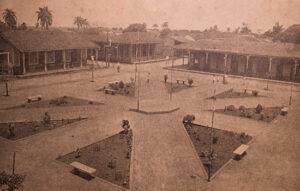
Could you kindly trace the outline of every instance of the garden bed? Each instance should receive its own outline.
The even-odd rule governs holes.
[[[135,96],[135,86],[134,82],[130,82],[116,81],[117,82],[109,83],[107,87],[103,87],[105,88],[99,90],[103,90],[108,89],[114,90],[116,94],[118,94],[128,96]]]
[[[256,97],[261,97],[263,96],[259,95],[259,92],[255,90],[246,90],[245,92],[245,90],[242,92],[232,90],[234,89],[230,89],[213,96],[209,97],[209,99],[216,99],[233,98],[239,98]]]
[[[281,112],[282,107],[262,107],[260,112],[257,110],[257,106],[256,108],[245,108],[244,106],[240,106],[237,110],[233,105],[229,106],[228,106],[224,109],[216,109],[215,111],[219,113],[236,116],[243,117],[251,119],[256,120],[267,122],[270,122],[276,118]]]
[[[172,87],[172,93],[176,93],[186,89],[188,89],[194,86],[190,86],[186,84],[184,84],[172,83],[172,86],[170,82],[166,82],[165,85],[166,89],[168,93],[171,93],[171,85]]]
[[[253,138],[243,133],[239,134],[228,131],[222,130],[200,125],[194,124],[189,125],[185,124],[185,128],[191,140],[198,155],[202,162],[207,173],[209,173],[209,168],[210,162],[209,158],[210,148],[210,144],[211,142],[213,153],[214,158],[212,161],[211,176],[215,173],[234,156],[233,151],[238,148],[242,144],[246,144]],[[212,137],[216,137],[213,139],[217,139],[217,141],[212,141],[211,134],[212,131]]]
[[[16,140],[29,136],[48,130],[50,130],[58,128],[62,126],[76,122],[82,120],[86,119],[84,118],[77,118],[73,119],[69,119],[55,120],[51,120],[49,124],[46,124],[42,121],[19,122],[14,122],[0,123],[0,136],[11,140]],[[14,127],[14,136],[10,134],[9,129],[10,125]]]
[[[76,106],[95,105],[102,105],[103,103],[96,102],[78,98],[68,96],[64,96],[62,97],[56,98],[49,100],[44,100],[28,103],[12,107],[6,109],[10,109],[27,108],[44,108],[62,106]]]
[[[75,156],[79,153],[75,151],[66,155],[57,157],[57,160],[69,164],[76,161],[93,168],[97,170],[93,175],[123,187],[125,188],[129,188],[130,172],[130,162],[132,147],[132,132],[130,129],[129,132],[123,131],[118,134],[112,136],[100,141],[79,149],[80,158]]]

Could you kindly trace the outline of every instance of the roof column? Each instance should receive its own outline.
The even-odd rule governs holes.
[[[206,54],[205,61],[205,69],[206,67],[208,71],[209,68],[208,63],[208,59],[209,53],[207,52],[204,53]]]
[[[98,56],[99,52],[97,48],[96,50],[96,61],[98,61]],[[86,51],[88,50],[86,49],[85,49]]]
[[[250,56],[248,54],[246,57],[246,63],[245,74],[249,73],[248,72],[249,64],[249,60]]]
[[[45,51],[44,54],[44,71],[47,72],[47,51]]]
[[[148,44],[147,49],[148,47],[147,54],[147,58],[149,61],[150,51],[150,44]]]
[[[268,77],[272,78],[272,57],[269,57],[269,65],[268,72],[269,76]]]
[[[83,65],[83,53],[81,48],[80,50],[80,66],[82,69]]]
[[[25,52],[23,52],[22,55],[22,60],[23,70],[23,74],[27,73],[26,72],[25,59]]]
[[[293,76],[294,74],[294,80],[295,82],[297,77],[296,77],[298,64],[298,61],[296,57],[294,60],[295,64],[294,62]]]
[[[64,71],[66,68],[66,50],[63,50],[62,52],[63,66]]]
[[[227,73],[227,58],[228,54],[226,52],[224,55],[224,72]]]

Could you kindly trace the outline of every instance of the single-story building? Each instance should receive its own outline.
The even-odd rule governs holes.
[[[195,42],[182,44],[174,46],[177,57],[188,56],[189,60],[189,67],[203,71],[249,76],[264,78],[268,78],[280,80],[295,81],[300,82],[300,47],[297,45],[286,43],[277,43],[262,41],[240,41],[242,40],[227,38],[229,39],[202,39]]]
[[[81,67],[85,65],[88,57],[89,52],[96,52],[99,48],[97,44],[88,40],[81,34],[73,32],[64,32],[56,30],[48,31],[33,30],[26,31],[17,30],[13,31],[8,31],[0,34],[0,68],[1,73],[24,74],[28,72],[34,72],[43,71],[72,68],[75,67]]]
[[[105,36],[101,35],[97,35],[92,37],[94,42],[95,42],[99,45],[100,49],[99,55],[98,59],[103,61],[108,60],[115,62],[132,63],[139,61],[143,61],[159,59],[163,57],[160,50],[160,45],[162,42],[156,34],[148,32],[127,32],[120,35],[116,35],[108,34]]]

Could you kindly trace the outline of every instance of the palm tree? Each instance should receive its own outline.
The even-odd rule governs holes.
[[[38,8],[40,9],[36,12],[38,16],[37,22],[38,21],[40,21],[40,24],[44,30],[48,30],[48,27],[52,25],[52,18],[53,16],[50,10],[48,10],[48,6],[46,6],[42,8]]]
[[[77,25],[78,31],[81,27],[82,29],[83,23],[83,18],[80,16],[78,16],[74,18],[74,24]]]
[[[88,23],[87,19],[83,19],[82,24],[84,27],[85,28],[87,28],[89,25],[89,21]]]
[[[10,29],[15,29],[16,27],[17,22],[17,18],[14,11],[11,9],[5,9],[3,13],[3,18],[6,24],[9,28]]]

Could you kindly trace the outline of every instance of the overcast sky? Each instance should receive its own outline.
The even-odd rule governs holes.
[[[159,25],[168,20],[170,29],[196,29],[203,30],[217,24],[220,30],[226,30],[227,26],[233,29],[242,25],[242,21],[248,24],[255,33],[259,29],[265,31],[273,26],[277,20],[286,27],[300,22],[300,0],[0,0],[0,7],[2,13],[5,8],[13,9],[16,13],[19,24],[25,22],[29,25],[34,25],[37,17],[36,14],[38,7],[48,6],[53,14],[53,26],[74,26],[73,21],[75,16],[81,16],[88,19],[91,25],[114,27],[127,27],[130,23],[141,22],[146,22],[149,28],[155,23]]]

